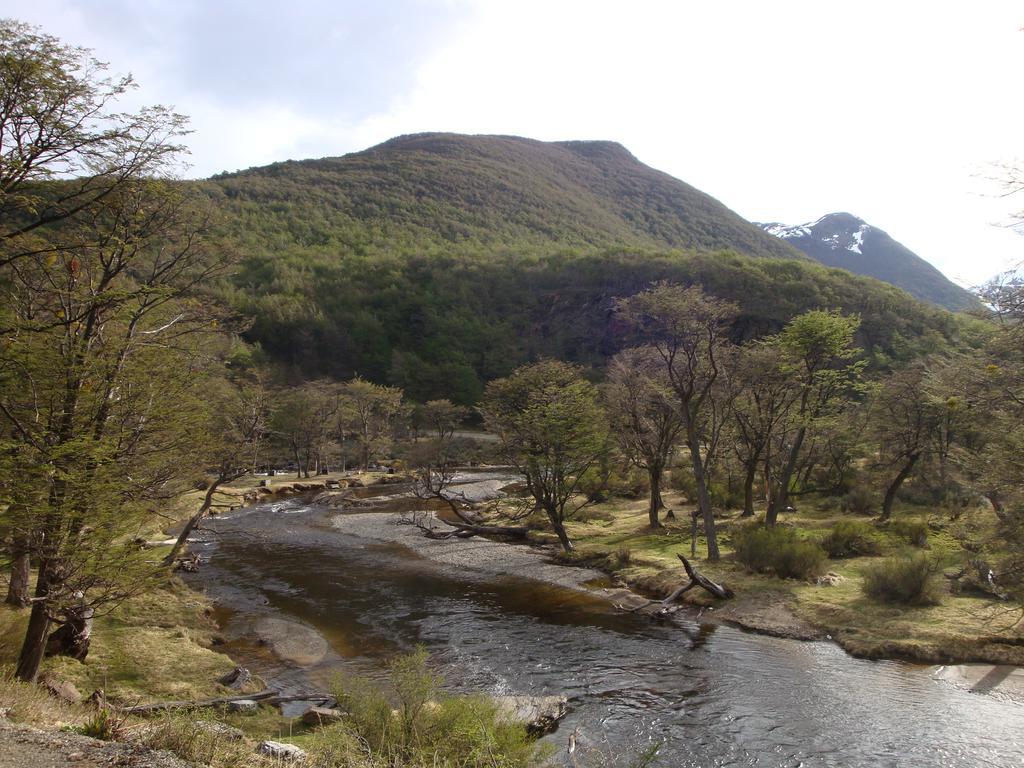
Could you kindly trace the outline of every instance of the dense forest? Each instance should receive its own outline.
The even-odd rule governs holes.
[[[921,304],[889,285],[818,265],[694,188],[639,163],[624,147],[608,142],[539,142],[516,138],[426,134],[395,139],[372,149],[338,158],[284,163],[221,176],[191,187],[214,207],[218,243],[241,258],[236,273],[221,288],[227,302],[254,323],[244,336],[295,379],[358,376],[402,387],[418,400],[445,396],[461,403],[476,402],[486,382],[525,362],[551,356],[599,370],[624,342],[611,314],[612,302],[659,280],[694,283],[743,307],[732,331],[737,341],[775,332],[793,315],[811,308],[836,308],[862,315],[860,341],[879,368],[957,339],[968,322]]]

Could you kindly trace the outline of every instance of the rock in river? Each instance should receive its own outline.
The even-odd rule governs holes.
[[[524,723],[529,731],[536,734],[544,734],[553,731],[557,726],[558,721],[566,715],[568,710],[566,696],[499,696],[494,699],[500,712],[509,719]]]
[[[323,660],[328,650],[328,643],[317,631],[301,623],[277,618],[267,617],[258,620],[254,626],[254,632],[280,659],[304,666],[315,664]]]

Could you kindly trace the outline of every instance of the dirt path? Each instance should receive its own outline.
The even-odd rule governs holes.
[[[185,762],[167,752],[147,750],[136,745],[100,741],[76,734],[57,731],[44,731],[0,720],[0,768],[65,768],[69,767],[94,768],[193,768],[193,764]]]

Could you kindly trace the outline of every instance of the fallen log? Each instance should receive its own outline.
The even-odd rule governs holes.
[[[219,707],[225,707],[234,703],[250,701],[273,706],[296,701],[305,701],[326,703],[333,706],[338,702],[332,694],[319,692],[294,694],[280,694],[274,690],[266,690],[258,693],[206,699],[202,700],[188,700],[159,702],[120,708],[125,714],[144,714],[163,711]]]
[[[720,599],[728,599],[734,597],[734,592],[726,586],[717,584],[701,574],[683,555],[678,554],[687,575],[691,579],[689,583],[679,588],[662,602],[667,605],[689,590],[698,586],[704,589],[714,596]]]
[[[120,711],[130,714],[142,714],[154,712],[193,708],[204,708],[220,706],[225,706],[233,702],[248,700],[266,702],[279,694],[276,690],[267,690],[258,693],[206,699],[202,700],[185,700],[160,702],[124,707]]]

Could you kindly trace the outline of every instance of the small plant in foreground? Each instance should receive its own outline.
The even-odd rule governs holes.
[[[936,579],[936,575],[939,569],[936,561],[924,553],[906,553],[871,565],[864,572],[863,592],[868,596],[882,601],[920,606],[935,605],[940,602]]]
[[[127,715],[118,716],[108,707],[102,706],[81,725],[81,734],[104,741],[117,741],[124,735]]]
[[[426,651],[420,650],[391,662],[389,687],[396,695],[392,702],[373,684],[360,680],[342,680],[337,691],[340,706],[350,714],[345,721],[325,729],[316,736],[310,749],[315,765],[379,765],[391,768],[449,768],[490,765],[514,768],[543,764],[544,747],[531,739],[524,724],[508,720],[494,701],[482,696],[454,696],[443,692],[441,678],[429,668]],[[354,746],[365,762],[347,763],[338,758],[352,754]]]
[[[862,522],[854,521],[839,521],[821,541],[821,545],[831,558],[836,559],[856,556],[880,554],[881,550],[880,545],[871,527]]]
[[[752,570],[760,572],[772,571],[780,578],[794,578],[807,579],[818,575],[823,571],[826,558],[825,552],[816,542],[801,540],[794,529],[779,526],[769,527],[750,525],[739,529],[733,537],[737,559]]]

